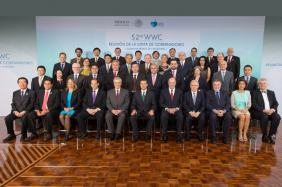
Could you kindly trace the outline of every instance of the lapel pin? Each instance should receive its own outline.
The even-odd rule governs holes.
[[[214,59],[213,58],[213,60],[214,60]]]
[[[234,59],[231,60],[234,61]]]
[[[52,94],[52,92],[49,93]]]
[[[25,94],[28,95],[28,93]]]

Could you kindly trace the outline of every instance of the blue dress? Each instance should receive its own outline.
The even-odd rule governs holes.
[[[68,91],[67,102],[67,108],[71,108],[71,103],[72,91],[70,94]],[[76,111],[72,110],[68,112],[67,113],[64,109],[60,114],[69,114],[73,115],[75,112]]]

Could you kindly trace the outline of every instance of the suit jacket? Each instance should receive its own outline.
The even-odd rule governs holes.
[[[193,64],[192,57],[187,57],[185,60],[185,62],[191,62],[192,66],[192,67],[199,66],[199,58],[197,57],[196,56]]]
[[[162,61],[160,60],[159,59],[156,64],[155,61],[153,59],[152,61],[151,59],[151,64],[155,64],[157,65],[157,67],[161,65],[162,65]]]
[[[11,107],[12,107],[11,112],[12,114],[15,111],[19,112],[26,111],[26,114],[34,109],[34,105],[36,100],[36,92],[27,88],[27,89],[23,97],[23,101],[21,101],[21,90],[14,91],[13,94],[12,102]]]
[[[207,112],[208,114],[212,112],[213,112],[214,108],[216,110],[226,110],[226,112],[230,112],[231,103],[230,101],[228,92],[222,89],[220,89],[220,101],[218,106],[217,99],[215,93],[215,91],[213,89],[206,92],[206,106]]]
[[[45,89],[44,86],[44,81],[48,79],[48,80],[52,80],[52,78],[45,75],[44,76],[41,86],[39,86],[39,76],[33,78],[31,84],[31,90],[35,91],[36,93],[37,94],[39,90],[44,89]]]
[[[120,71],[124,72],[127,76],[129,74],[128,71],[127,64],[123,64],[125,65],[120,66]],[[130,74],[132,74],[132,71],[130,66]]]
[[[167,62],[170,66],[171,61],[171,57],[169,57]],[[178,62],[179,60],[179,58],[175,57],[173,58],[176,59]]]
[[[218,72],[218,64],[217,63],[213,63],[213,65],[212,63],[210,67],[211,71],[211,80],[213,75],[215,72]],[[232,68],[231,64],[228,64],[227,62],[227,68],[226,69],[227,71],[231,71],[232,73]]]
[[[72,60],[71,58],[70,64],[77,63],[77,58],[73,58]],[[79,62],[80,66],[83,66],[83,58],[81,57]]]
[[[101,90],[105,90],[105,83],[104,78],[103,76],[98,74],[97,77],[98,82],[99,84],[98,88]],[[93,79],[93,75],[89,75],[91,76],[86,76],[85,79],[85,86],[86,90],[90,90],[92,89],[91,84],[91,80]]]
[[[177,69],[176,78],[176,88],[179,89],[183,90],[185,88],[183,74],[181,70]],[[168,88],[168,81],[172,76],[173,78],[172,69],[169,70],[165,71],[164,76],[164,80],[163,84]]]
[[[125,89],[129,90],[129,94],[131,95],[132,94],[134,82],[133,81],[133,74],[129,74],[131,75],[127,75],[126,78],[125,85]],[[141,75],[139,72],[137,77],[135,87],[136,85],[136,91],[139,91],[141,89],[140,86],[140,81],[147,78],[146,77],[146,76],[142,74]]]
[[[95,64],[97,64],[99,67],[99,68],[103,65],[105,65],[105,60],[103,58],[99,57],[97,62],[95,63],[95,57],[90,59],[91,66]]]
[[[146,63],[142,63],[139,67],[139,73],[146,75]],[[150,71],[151,64],[150,62],[150,66],[149,66],[147,74],[151,74],[151,69]]]
[[[142,95],[142,91],[140,90],[135,93],[133,99],[131,106],[131,111],[136,110],[137,112],[138,113],[143,112],[147,113],[151,110],[155,111],[157,107],[155,99],[154,92],[150,91],[147,89],[144,101],[143,102]]]
[[[184,66],[183,69],[180,63],[180,61],[178,61],[178,65],[177,70],[180,70],[176,72],[182,71],[183,79],[184,82],[183,89],[185,91],[190,88],[187,87],[191,87],[189,85],[190,82],[189,81],[192,75],[193,67],[192,62],[189,62],[185,60]]]
[[[200,77],[198,81],[199,85],[198,91],[199,89],[201,93],[202,91],[204,94],[207,90],[207,83],[206,78],[205,78],[201,76]],[[194,78],[196,77],[191,77],[193,78],[190,78],[188,86],[189,84],[189,86],[187,90],[190,91],[191,90],[190,85],[191,81],[196,79]]]
[[[72,65],[66,62],[64,64],[63,73],[63,77],[62,77],[64,81],[66,81],[68,76],[72,74],[73,74],[72,67]],[[56,71],[60,69],[61,70],[62,70],[61,67],[61,63],[59,63],[61,62],[57,63],[54,65],[53,72],[53,79],[55,80],[57,79],[56,75]]]
[[[125,57],[119,56],[119,60],[118,60],[120,64],[121,67],[123,65],[126,64]],[[113,58],[112,56],[112,61],[115,60],[116,60],[116,56],[114,56]]]
[[[61,94],[59,90],[51,88],[53,89],[49,90],[49,95],[47,103],[48,110],[51,112],[60,112],[61,108],[61,103],[60,98]],[[44,99],[45,93],[45,89],[41,89],[43,90],[39,90],[35,105],[34,110],[37,110],[42,111],[42,107]]]
[[[100,89],[98,89],[98,93],[96,95],[95,101],[93,104],[93,90],[92,88],[88,90],[87,91],[84,97],[83,104],[83,110],[87,110],[88,108],[90,109],[94,109],[99,108],[101,112],[105,113],[106,111],[106,92]]]
[[[232,71],[234,76],[234,79],[239,77],[240,73],[240,58],[236,56],[232,56],[231,62],[230,63],[232,67]],[[228,57],[227,55],[224,59],[227,63],[228,60]]]
[[[166,88],[165,84],[164,86],[164,82],[163,78],[164,79],[163,75],[162,75],[158,73],[157,74],[157,75],[154,86],[153,87],[152,78],[152,74],[148,74],[146,75],[146,79],[148,83],[147,91],[148,90],[153,91],[155,96],[155,100],[157,104],[159,103],[160,95],[162,89]]]
[[[252,76],[250,76],[249,82],[247,86],[247,90],[249,90],[251,92],[258,89],[257,78],[256,78]],[[235,89],[237,90],[238,88],[237,84],[240,79],[245,79],[245,76],[241,76],[243,77],[239,77],[237,80]]]
[[[233,86],[234,80],[233,72],[227,71],[225,71],[224,81],[222,80],[222,76],[221,71],[214,73],[212,80],[212,83],[214,79],[218,79],[221,80],[222,83],[221,88],[222,89],[228,92],[228,93],[230,97],[233,90]]]
[[[129,94],[128,90],[121,88],[120,89],[119,98],[117,102],[116,94],[116,90],[114,89],[112,89],[107,92],[107,96],[106,105],[109,111],[116,110],[118,108],[120,110],[121,110],[126,113],[128,112],[128,108],[130,103]]]
[[[80,112],[81,111],[81,107],[82,101],[81,95],[79,90],[76,90],[72,92],[71,103],[71,108],[73,107],[76,114]],[[68,101],[67,100],[68,94],[68,90],[64,90],[66,89],[62,90],[61,95],[61,110],[64,110],[64,108],[67,108]]]
[[[166,109],[164,108],[179,108],[179,110],[182,110],[183,96],[183,91],[180,89],[175,88],[175,92],[173,98],[173,102],[171,99],[171,94],[169,89],[167,88],[166,88],[161,91],[161,93],[159,102],[159,106],[164,110]]]
[[[86,87],[85,84],[86,84],[85,82],[86,76],[81,74],[79,74],[76,84],[77,84],[77,87],[80,91],[82,95],[83,97],[85,92]],[[66,85],[67,83],[69,78],[70,79],[74,79],[74,74],[70,75],[67,77]]]
[[[113,71],[111,72],[110,72],[107,74],[105,83],[106,89],[107,91],[113,89],[114,87],[113,81],[114,77]],[[125,73],[121,72],[122,71],[118,71],[118,74],[116,76],[121,78],[122,80],[122,86],[120,87],[125,88],[125,83],[126,77]]]
[[[252,107],[252,112],[263,112],[264,109],[265,111],[265,106],[262,94],[260,90],[259,89],[252,91],[252,95],[251,98],[252,104],[251,109]],[[274,109],[277,114],[278,103],[276,99],[275,92],[267,89],[267,96],[269,101],[270,109]]]
[[[216,63],[218,63],[217,56],[213,56],[212,60],[213,61],[209,62],[209,57],[206,57],[206,62],[209,63],[209,67],[211,67],[211,64]]]
[[[197,90],[196,101],[194,106],[193,97],[191,91],[188,91],[184,94],[183,109],[187,114],[187,115],[192,111],[203,113],[205,112],[205,94],[202,92],[198,92]]]
[[[141,64],[144,64],[146,62],[141,60],[140,60],[140,64],[139,64],[139,63],[136,62],[138,61],[136,60],[137,61],[133,61],[139,65],[140,67],[140,65]]]
[[[102,65],[99,69],[99,74],[103,76],[104,78],[105,79],[106,79],[107,71],[105,63],[104,65]],[[114,71],[112,70],[112,66],[110,66],[110,68],[109,72],[110,72]]]

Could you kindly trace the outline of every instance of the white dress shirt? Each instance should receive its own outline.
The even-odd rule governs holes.
[[[136,80],[138,76],[138,73],[134,74],[133,72],[133,80],[135,75],[136,75]]]
[[[173,72],[174,70],[174,77],[176,80],[177,74],[177,69],[173,70],[171,69],[172,76],[173,78]]]
[[[268,98],[267,93],[267,90],[264,90],[266,93],[262,93],[263,99],[264,100],[265,108],[266,110],[270,110],[270,106]],[[263,90],[259,90],[262,91],[263,91]]]
[[[23,93],[23,97],[25,95],[27,88],[24,90],[20,90],[20,96],[22,96],[22,91]],[[13,111],[14,114],[16,111]]]
[[[79,76],[79,73],[74,73],[74,80],[76,75],[77,75],[77,80]]]
[[[96,80],[98,77],[98,73],[96,74],[92,74],[93,80],[96,75]]]
[[[171,95],[171,90],[172,90],[173,95],[174,97],[175,91],[175,87],[173,90],[171,89],[169,87],[168,91],[169,89],[169,95]],[[167,108],[166,106],[165,110],[169,109]],[[176,109],[179,110],[178,106]]]
[[[145,91],[141,90],[141,98],[143,96],[143,92],[145,92],[145,96],[146,96],[147,88]]]
[[[118,89],[119,96],[120,94],[120,89],[121,88],[117,89],[115,89],[116,94],[117,96],[117,91]]]
[[[114,71],[113,72],[113,76],[115,73],[116,72],[116,77],[118,75],[118,71]]]
[[[228,55],[226,63],[227,62],[228,64],[228,60],[230,57],[230,64],[232,60],[232,57],[234,56],[229,57]]]
[[[95,91],[96,98],[97,98],[98,90],[99,90],[98,87],[94,90],[92,89],[92,96],[94,96],[94,91]],[[100,108],[96,108],[98,109],[99,112],[100,110]],[[87,108],[86,110],[87,112],[89,108]]]

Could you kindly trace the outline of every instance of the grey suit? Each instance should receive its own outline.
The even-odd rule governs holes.
[[[114,115],[112,112],[112,110],[116,110],[118,109],[122,111],[118,116],[117,133],[117,134],[121,134],[121,130],[126,120],[126,116],[128,109],[130,103],[129,94],[128,90],[121,88],[120,87],[120,91],[118,101],[117,100],[116,93],[116,89],[112,89],[107,92],[106,107],[107,105],[108,110],[105,117],[108,128],[110,133],[114,133],[114,128],[113,119]]]
[[[193,67],[198,66],[199,66],[199,61],[198,57],[195,57],[194,63],[193,63],[191,55],[189,58],[188,56],[185,60],[185,61],[190,62],[192,63]]]
[[[70,64],[77,63],[77,58],[73,58],[72,60],[71,58]],[[79,62],[80,66],[83,66],[83,58],[81,57]]]
[[[230,97],[233,90],[234,79],[233,72],[227,71],[226,69],[225,73],[224,80],[223,82],[222,72],[221,71],[217,72],[216,71],[213,75],[212,82],[216,79],[222,80],[220,81],[222,82],[221,89],[222,89],[227,91],[229,96]]]

